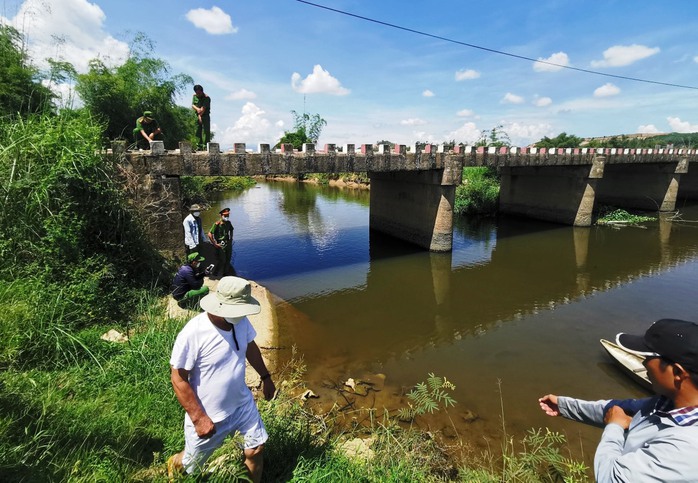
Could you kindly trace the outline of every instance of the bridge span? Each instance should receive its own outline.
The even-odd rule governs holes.
[[[179,184],[179,176],[246,176],[317,173],[367,172],[371,183],[370,206],[370,228],[437,252],[451,251],[453,212],[456,187],[461,184],[463,166],[496,166],[501,174],[500,207],[501,212],[583,227],[592,225],[594,210],[600,204],[662,212],[675,210],[678,197],[698,200],[698,168],[689,169],[692,161],[698,161],[698,151],[694,149],[554,148],[494,148],[459,146],[449,149],[437,145],[415,146],[396,145],[393,149],[386,145],[346,145],[339,149],[331,143],[319,151],[314,144],[305,144],[300,152],[287,143],[279,150],[272,150],[269,144],[261,144],[257,152],[250,152],[243,143],[235,144],[233,150],[221,152],[217,143],[210,143],[206,152],[193,152],[190,142],[182,142],[179,149],[166,151],[161,142],[154,142],[150,151],[127,151],[125,142],[115,142],[110,153],[125,171],[139,180],[138,193],[151,215],[149,223],[154,239],[162,250],[177,253],[183,249],[182,212]]]

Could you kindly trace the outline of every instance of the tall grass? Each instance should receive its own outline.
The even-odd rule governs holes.
[[[126,320],[139,290],[150,287],[163,273],[163,261],[147,240],[137,214],[132,212],[118,182],[118,170],[99,150],[101,126],[84,113],[66,112],[59,115],[45,115],[3,122],[0,131],[0,297],[6,304],[2,315],[3,331],[10,335],[0,350],[0,363],[64,363],[83,351],[63,348],[78,343],[70,338],[73,331],[105,320]]]

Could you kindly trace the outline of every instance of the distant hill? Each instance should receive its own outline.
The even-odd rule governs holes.
[[[673,133],[643,133],[587,138],[582,141],[580,146],[585,147],[618,147],[641,148],[660,148],[664,147],[687,148],[694,148],[698,147],[698,133]]]

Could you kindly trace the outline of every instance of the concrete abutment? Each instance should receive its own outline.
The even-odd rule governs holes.
[[[453,208],[455,200],[455,185],[442,185],[442,171],[425,171],[423,172],[395,172],[385,173],[375,172],[369,173],[371,182],[370,205],[370,228],[406,241],[435,252],[446,252],[452,250]]]

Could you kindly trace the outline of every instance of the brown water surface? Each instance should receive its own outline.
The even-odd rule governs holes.
[[[541,414],[536,398],[549,392],[591,399],[637,397],[647,394],[612,364],[598,342],[600,338],[612,339],[619,331],[642,332],[655,320],[667,317],[698,320],[696,285],[698,278],[698,205],[683,205],[679,221],[666,218],[636,227],[604,227],[578,228],[518,219],[479,221],[457,220],[452,254],[425,253],[401,242],[368,232],[368,193],[290,184],[263,184],[240,195],[228,194],[219,204],[232,207],[235,230],[234,264],[240,275],[260,282],[286,302],[280,305],[282,339],[287,347],[295,345],[306,361],[310,386],[327,400],[331,397],[326,386],[384,373],[386,387],[363,401],[394,410],[407,402],[400,394],[433,373],[454,383],[457,406],[448,410],[460,437],[480,447],[500,447],[503,413],[507,432],[521,436],[527,429],[546,426],[567,433],[572,453],[590,463],[601,431]],[[449,431],[450,419],[443,413],[422,422],[432,429]]]

